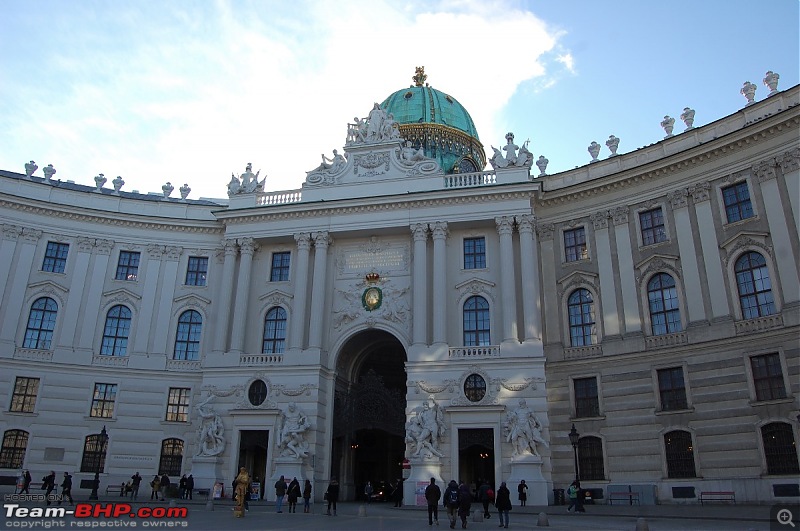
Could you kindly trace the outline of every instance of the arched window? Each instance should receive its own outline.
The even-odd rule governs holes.
[[[774,314],[776,312],[771,287],[768,269],[764,257],[756,252],[747,252],[736,261],[735,268],[736,279],[743,319],[750,319]]]
[[[262,353],[269,353],[271,354],[284,352],[285,348],[287,313],[282,307],[273,307],[266,313],[262,346]]]
[[[23,466],[29,435],[27,431],[13,429],[5,431],[0,452],[0,468],[17,469],[21,469]]]
[[[592,295],[588,290],[581,288],[573,292],[568,299],[568,309],[571,346],[576,347],[591,345],[596,344],[597,338],[596,338],[595,315]]]
[[[162,475],[166,474],[169,476],[180,476],[182,468],[182,461],[183,457],[184,443],[181,439],[175,438],[170,438],[162,440],[158,473]]]
[[[605,480],[604,472],[603,451],[602,441],[599,437],[588,436],[579,438],[578,449],[579,473],[581,480]]]
[[[100,354],[108,356],[122,356],[126,355],[128,339],[131,325],[131,311],[126,306],[120,305],[116,305],[108,311],[106,318]]]
[[[31,307],[22,348],[39,349],[49,349],[51,344],[53,332],[55,327],[58,308],[57,303],[52,299],[48,297],[43,297],[36,300]]]
[[[664,434],[665,453],[667,468],[667,473],[669,478],[691,478],[696,477],[696,473],[691,432],[676,430]]]
[[[477,374],[471,374],[466,378],[464,385],[464,392],[467,399],[472,402],[478,402],[483,399],[486,393],[486,383],[484,378]]]
[[[189,310],[182,313],[179,318],[178,322],[173,359],[178,360],[199,360],[199,350],[202,327],[202,318],[198,311],[193,310]]]
[[[267,386],[265,382],[260,379],[256,379],[250,386],[248,392],[248,397],[251,404],[255,406],[260,406],[265,400],[267,396],[268,392]]]
[[[666,273],[658,273],[648,282],[647,286],[652,335],[662,335],[680,332],[682,328],[676,287],[674,279]]]
[[[489,304],[482,296],[472,296],[465,301],[463,308],[463,324],[464,346],[486,346],[490,345],[490,327]]]
[[[80,472],[87,473],[103,472],[105,464],[108,439],[106,435],[101,433],[90,435],[85,438],[85,442],[81,464]]]
[[[800,472],[800,466],[798,460],[798,455],[792,428],[788,423],[778,422],[772,422],[761,427],[762,440],[767,467],[767,474],[772,475],[790,475],[797,476]]]

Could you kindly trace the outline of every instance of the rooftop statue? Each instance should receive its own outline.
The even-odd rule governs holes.
[[[767,71],[763,80],[764,85],[766,85],[770,90],[768,97],[778,92],[777,87],[780,78],[779,74],[775,73],[771,71]]]
[[[685,132],[693,128],[694,119],[695,115],[695,111],[689,107],[685,107],[683,112],[680,116],[681,120],[685,123],[686,127]]]
[[[411,141],[406,141],[399,154],[399,162],[404,165],[410,166],[415,164],[418,162],[426,160],[432,160],[425,156],[423,147],[421,145],[418,150],[414,148]]]
[[[392,113],[388,113],[380,107],[379,103],[374,103],[373,109],[369,113],[368,117],[364,119],[354,118],[355,124],[348,124],[347,144],[370,143],[377,143],[400,139],[400,133],[398,125]]]
[[[619,138],[612,134],[606,142],[607,146],[611,152],[610,157],[616,156],[620,140]]]
[[[424,66],[415,68],[415,74],[412,78],[415,84],[415,86],[419,87],[423,86],[428,76],[424,72]]]
[[[502,148],[506,153],[504,157],[499,150],[493,146],[491,146],[494,153],[489,161],[494,169],[510,167],[531,167],[533,160],[533,156],[528,149],[529,140],[526,141],[521,148],[514,143],[514,134],[510,132],[506,134],[507,145]]]
[[[757,86],[753,83],[746,81],[743,85],[739,92],[746,98],[747,102],[745,106],[749,106],[755,103],[754,99]]]
[[[664,130],[666,134],[665,138],[669,138],[669,137],[673,136],[673,131],[675,119],[669,116],[670,115],[665,115],[663,119],[660,124]]]
[[[232,173],[231,181],[228,184],[228,195],[231,196],[236,194],[251,193],[263,190],[265,178],[259,182],[258,177],[260,173],[260,170],[254,174],[252,171],[252,163],[247,163],[245,172],[238,178]]]

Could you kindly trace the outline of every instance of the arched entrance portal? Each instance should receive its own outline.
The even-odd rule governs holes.
[[[333,438],[331,468],[331,475],[339,478],[341,489],[341,500],[363,499],[365,481],[372,481],[375,495],[382,490],[387,497],[391,482],[400,478],[405,449],[404,434],[406,395],[405,351],[401,343],[390,333],[373,329],[356,334],[345,343],[337,359],[337,378],[334,400]]]

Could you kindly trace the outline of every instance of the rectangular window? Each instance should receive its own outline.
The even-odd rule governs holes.
[[[586,246],[585,229],[582,227],[564,231],[564,242],[565,258],[566,262],[570,262],[580,260],[588,259],[588,251]]]
[[[666,241],[667,240],[662,210],[661,207],[639,213],[642,239],[642,244],[646,246]]]
[[[272,254],[272,265],[270,277],[270,282],[289,281],[290,256],[290,252],[277,252]]]
[[[687,400],[682,367],[676,367],[674,368],[662,369],[657,371],[661,409],[663,411],[684,410],[688,408]]]
[[[116,384],[95,383],[90,415],[91,417],[106,418],[112,418],[114,410],[117,388]]]
[[[786,397],[786,393],[779,353],[771,353],[750,357],[753,380],[755,390],[756,400],[761,401],[781,399]]]
[[[592,417],[596,417],[600,415],[599,410],[599,402],[597,385],[597,381],[595,377],[581,378],[573,380],[575,403],[575,414],[576,418]]]
[[[722,189],[722,194],[726,212],[727,222],[731,223],[752,217],[753,213],[747,182],[742,182]]]
[[[116,280],[123,280],[136,281],[138,277],[138,270],[140,259],[140,252],[120,251],[119,259],[115,277]]]
[[[22,412],[29,413],[34,412],[35,403],[37,397],[40,380],[37,378],[17,377],[15,383],[9,411],[14,412]]]
[[[188,261],[185,285],[196,286],[205,286],[206,284],[207,271],[208,267],[208,257],[189,257]]]
[[[166,420],[176,422],[188,422],[188,416],[189,398],[190,388],[170,388],[169,391],[167,408],[166,413]]]
[[[54,273],[64,273],[68,254],[69,246],[68,244],[53,242],[49,242],[48,241],[42,266],[42,271]]]
[[[486,254],[485,237],[476,237],[474,238],[466,238],[463,240],[464,252],[464,269],[481,269],[486,268]]]

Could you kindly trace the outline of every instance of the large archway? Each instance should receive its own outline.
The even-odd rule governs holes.
[[[400,341],[388,332],[372,329],[355,334],[342,347],[336,362],[337,375],[334,405],[331,475],[339,478],[342,500],[362,499],[366,481],[371,481],[377,494],[382,489],[387,496],[391,482],[399,479],[405,451],[404,432],[406,400],[406,353]]]

